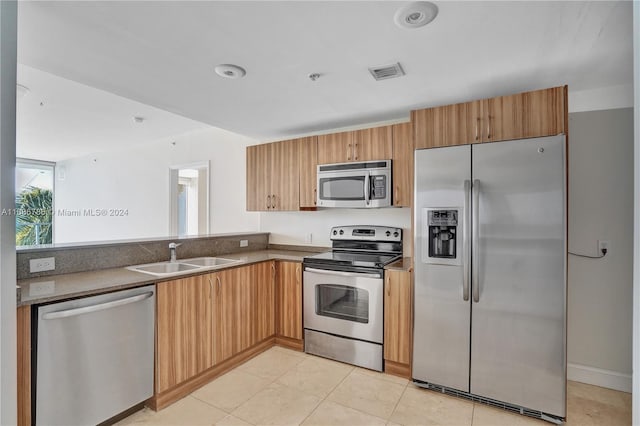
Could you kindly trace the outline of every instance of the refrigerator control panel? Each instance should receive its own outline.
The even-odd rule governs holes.
[[[462,208],[447,208],[427,208],[423,209],[423,217],[422,223],[424,227],[422,236],[423,244],[422,251],[423,257],[422,261],[425,263],[451,265],[461,265],[461,248],[462,228],[459,221]]]

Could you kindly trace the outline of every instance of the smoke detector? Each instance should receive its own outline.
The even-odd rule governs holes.
[[[246,70],[236,65],[230,64],[222,64],[215,67],[215,72],[222,77],[233,79],[238,79],[244,77],[246,74]]]
[[[369,68],[369,72],[371,73],[375,80],[382,80],[404,76],[405,74],[399,62],[394,64],[386,65],[375,67]]]
[[[412,29],[424,26],[431,22],[438,15],[438,8],[434,3],[423,1],[420,1],[411,3],[400,8],[396,13],[394,17],[394,20],[397,26],[407,29]]]

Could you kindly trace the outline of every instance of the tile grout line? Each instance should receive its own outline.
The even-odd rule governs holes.
[[[320,401],[316,407],[299,423],[302,424],[319,408],[319,407],[323,402],[327,401],[328,396],[341,384],[346,380],[346,379],[355,369],[353,366],[350,371],[345,375],[343,379],[332,388],[331,389]],[[334,401],[329,401],[332,402]]]
[[[407,382],[404,387],[403,391],[397,401],[388,419],[387,418],[387,422],[388,424],[393,416],[393,415],[396,411],[397,408],[399,404],[406,392],[408,388],[409,382]]]

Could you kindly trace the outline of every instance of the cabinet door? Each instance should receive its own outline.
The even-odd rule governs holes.
[[[402,364],[410,364],[410,358],[412,342],[411,338],[412,332],[412,310],[411,287],[411,273],[406,271],[386,270],[384,305],[384,358],[391,361]]]
[[[312,208],[316,207],[317,197],[317,166],[318,162],[317,149],[317,137],[300,138],[299,142],[299,174],[300,184],[299,207],[304,208]]]
[[[343,162],[353,161],[353,136],[354,132],[343,132],[341,133],[337,133],[318,136],[318,164],[342,163]]]
[[[414,125],[414,140],[415,148],[418,149],[476,143],[481,141],[481,101],[474,101],[465,103],[412,111],[412,121]]]
[[[212,312],[213,300],[212,287],[208,279],[209,275],[201,275],[157,284],[157,340],[156,391],[160,393],[194,376],[214,365],[213,347]]]
[[[268,144],[270,151],[270,162],[271,210],[282,211],[293,210],[297,211],[299,207],[299,140],[291,140]]]
[[[298,340],[302,339],[302,278],[301,263],[297,262],[292,262],[278,261],[276,267],[276,274],[278,305],[278,335]]]
[[[252,332],[252,344],[256,344],[269,337],[275,335],[275,261],[256,264],[251,266],[252,304],[252,318],[251,322]]]
[[[393,126],[393,160],[392,164],[393,182],[393,206],[411,207],[413,198],[413,176],[414,162],[413,131],[412,122],[398,124]]]
[[[261,144],[263,145],[248,146],[246,152],[246,211],[265,211],[271,209],[270,199],[266,198],[270,195],[269,165],[269,144]]]
[[[565,132],[565,87],[558,87],[549,89],[540,90],[488,99],[483,102],[483,141],[487,142],[518,139],[556,135]]]
[[[218,363],[227,359],[251,346],[251,281],[250,267],[242,267],[221,271],[215,274],[216,300],[215,324],[216,328],[215,339],[215,358]]]
[[[392,157],[392,126],[379,127],[359,130],[354,132],[353,141],[353,161],[387,160]]]

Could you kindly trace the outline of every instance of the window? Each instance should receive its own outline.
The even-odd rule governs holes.
[[[44,244],[51,244],[53,240],[53,207],[55,163],[21,159],[16,159],[16,246],[26,246]]]
[[[170,233],[175,236],[198,235],[207,234],[209,221],[208,196],[209,166],[208,162],[187,165],[170,167]]]

